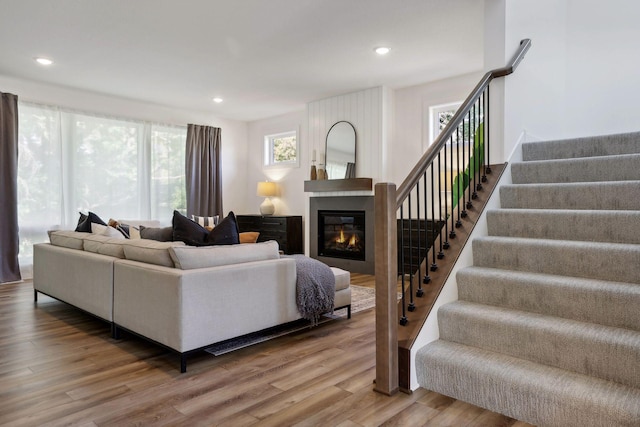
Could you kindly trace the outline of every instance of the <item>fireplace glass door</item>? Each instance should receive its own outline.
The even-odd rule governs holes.
[[[365,260],[365,211],[324,211],[320,210],[318,214],[318,254],[322,256],[358,260]]]

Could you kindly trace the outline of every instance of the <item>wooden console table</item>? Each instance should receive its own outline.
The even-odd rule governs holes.
[[[273,240],[277,241],[281,250],[286,254],[299,254],[304,252],[303,243],[302,216],[282,216],[242,215],[236,215],[238,226],[240,232],[246,232],[250,231],[259,232],[258,242]]]

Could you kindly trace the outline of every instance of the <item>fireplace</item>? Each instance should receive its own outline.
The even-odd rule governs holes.
[[[319,210],[317,214],[318,216],[318,255],[328,257],[358,260],[363,261],[366,259],[365,254],[366,244],[365,211],[347,211]]]
[[[358,273],[369,274],[374,274],[375,270],[374,260],[375,256],[374,243],[374,198],[370,196],[323,196],[310,198],[309,227],[309,255],[331,266]]]

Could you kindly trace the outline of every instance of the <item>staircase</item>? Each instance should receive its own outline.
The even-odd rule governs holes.
[[[472,241],[474,265],[459,272],[457,276],[459,300],[441,307],[438,313],[440,338],[419,350],[415,359],[419,386],[540,426],[640,426],[640,133],[634,133],[558,141],[526,143],[522,146],[523,162],[511,164],[512,184],[500,187],[501,209],[486,212],[489,235]]]

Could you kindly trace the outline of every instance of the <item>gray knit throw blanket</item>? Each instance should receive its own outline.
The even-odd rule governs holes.
[[[314,326],[318,323],[320,316],[325,313],[333,312],[335,292],[335,278],[331,269],[325,264],[317,260],[301,255],[290,255],[286,257],[295,259],[296,265],[296,273],[297,277],[296,294],[297,308],[303,318],[311,321]]]

